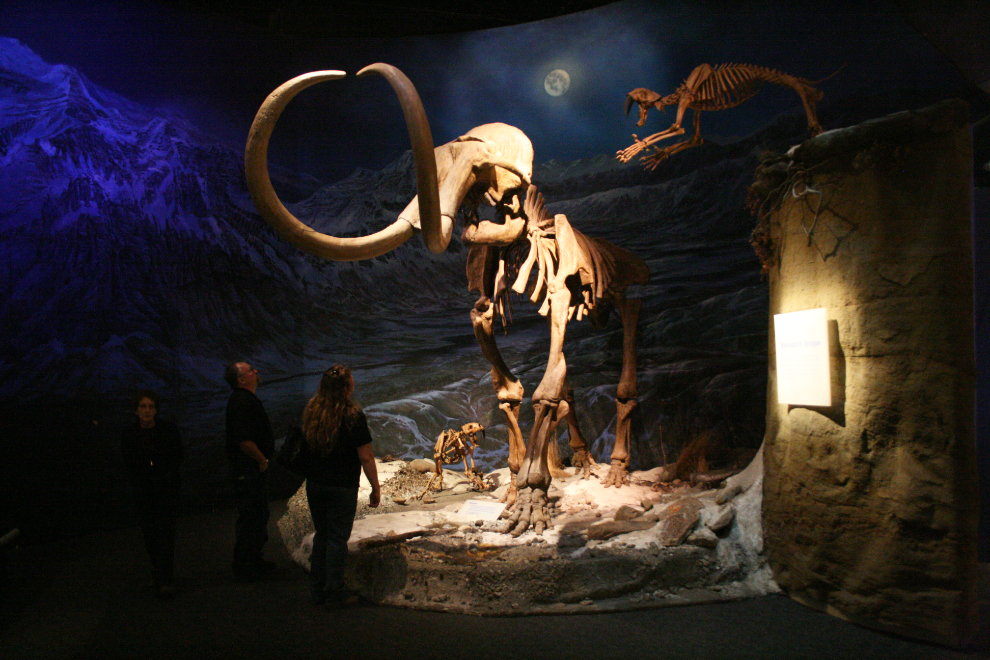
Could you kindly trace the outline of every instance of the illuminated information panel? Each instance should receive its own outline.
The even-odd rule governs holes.
[[[465,501],[457,512],[457,515],[475,520],[479,519],[483,520],[496,521],[507,505],[493,500],[475,499],[471,499]]]
[[[826,309],[812,309],[803,311],[774,315],[774,323],[778,403],[814,406],[831,406],[830,368],[828,338],[828,322]]]

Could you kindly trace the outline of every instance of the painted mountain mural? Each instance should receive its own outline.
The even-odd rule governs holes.
[[[14,39],[0,39],[0,364],[0,418],[15,449],[2,458],[4,507],[22,528],[44,523],[89,528],[120,517],[126,484],[115,446],[130,393],[140,387],[157,388],[166,397],[161,414],[179,423],[187,448],[185,495],[189,508],[224,502],[223,411],[227,390],[220,377],[225,363],[242,358],[259,367],[265,382],[259,391],[280,435],[298,416],[323,369],[334,361],[351,365],[379,453],[408,458],[429,455],[440,430],[477,420],[490,429],[476,458],[486,469],[505,465],[505,431],[485,362],[474,340],[469,314],[475,296],[466,290],[465,250],[455,238],[446,254],[432,256],[417,238],[387,255],[363,262],[329,263],[301,253],[277,237],[255,212],[244,185],[241,155],[175,115],[145,108],[96,86],[70,67],[47,64]],[[639,328],[639,407],[634,418],[633,468],[641,469],[672,462],[686,445],[707,445],[711,466],[757,447],[762,439],[766,381],[767,293],[749,238],[754,222],[745,207],[746,191],[763,149],[782,150],[806,137],[803,113],[797,107],[743,140],[706,142],[651,172],[608,156],[568,162],[538,161],[533,178],[554,213],[565,213],[575,227],[640,254],[652,272],[650,283],[629,292],[645,300]],[[364,234],[390,224],[416,191],[409,153],[379,172],[361,170],[329,186],[273,166],[276,187],[296,215],[321,231],[343,236]],[[614,435],[615,391],[621,365],[622,328],[615,317],[602,332],[575,321],[570,324],[565,348],[581,426],[598,459],[607,458]],[[523,297],[513,301],[513,321],[497,339],[508,364],[531,393],[542,375],[549,343],[547,323]],[[526,432],[533,416],[525,401],[522,422]]]

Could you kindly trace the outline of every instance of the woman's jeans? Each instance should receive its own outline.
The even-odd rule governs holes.
[[[310,575],[312,596],[315,602],[331,602],[344,600],[346,596],[344,581],[344,572],[348,553],[347,544],[352,529],[357,506],[358,488],[324,486],[307,480],[306,488],[310,511],[314,523],[315,533],[312,550]]]

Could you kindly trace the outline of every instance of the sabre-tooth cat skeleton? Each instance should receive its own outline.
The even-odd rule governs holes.
[[[815,106],[824,94],[813,86],[822,81],[811,81],[764,67],[747,64],[721,64],[714,66],[702,64],[695,68],[684,82],[671,94],[664,96],[645,88],[634,89],[626,96],[625,109],[626,115],[635,101],[639,106],[638,126],[644,126],[649,109],[655,108],[663,112],[666,106],[678,106],[675,121],[669,128],[642,139],[633,134],[635,143],[617,153],[617,159],[626,163],[642,151],[662,140],[685,133],[682,124],[687,108],[694,110],[693,122],[694,134],[690,139],[665,148],[653,147],[654,153],[640,157],[647,169],[653,170],[665,159],[680,151],[704,143],[700,131],[700,116],[702,111],[717,111],[736,107],[756,94],[765,81],[792,88],[802,100],[812,135],[817,135],[823,131],[816,117]]]

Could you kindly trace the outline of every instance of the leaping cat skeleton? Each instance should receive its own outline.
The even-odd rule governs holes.
[[[634,101],[639,105],[638,126],[643,126],[650,107],[664,111],[665,106],[677,105],[676,120],[671,127],[641,140],[634,134],[635,143],[617,153],[617,159],[626,163],[640,152],[659,141],[685,133],[682,123],[687,108],[694,110],[694,134],[691,139],[663,149],[654,146],[654,153],[641,157],[646,168],[652,170],[668,157],[680,151],[703,143],[700,133],[700,112],[705,111],[716,111],[735,107],[755,95],[765,81],[791,87],[802,100],[812,136],[823,132],[815,113],[815,105],[824,95],[812,85],[822,81],[811,81],[767,68],[748,64],[721,64],[714,67],[708,64],[701,64],[693,70],[685,82],[672,93],[664,97],[648,89],[636,88],[627,95],[625,110],[627,115]]]
[[[464,209],[465,224],[460,241],[470,248],[467,269],[470,290],[481,293],[470,314],[475,334],[483,354],[492,366],[492,381],[509,429],[509,466],[514,476],[511,515],[513,536],[532,528],[540,534],[549,522],[547,494],[552,479],[547,455],[559,423],[567,419],[574,465],[583,468],[587,478],[593,461],[577,427],[563,349],[566,324],[574,315],[604,321],[612,308],[617,310],[623,325],[623,366],[617,393],[616,437],[606,485],[622,486],[627,479],[630,415],[636,404],[636,328],[641,302],[624,296],[629,284],[648,282],[649,270],[637,256],[602,240],[586,237],[571,226],[564,215],[549,216],[531,180],[533,155],[532,144],[521,130],[501,123],[478,126],[458,139],[434,149],[424,109],[414,86],[398,69],[386,64],[373,64],[357,74],[377,73],[385,77],[398,95],[410,133],[417,178],[417,194],[392,225],[370,236],[341,239],[318,232],[300,222],[282,205],[272,187],[267,168],[267,145],[278,117],[292,98],[312,83],[344,77],[343,71],[312,72],[288,81],[271,93],[259,109],[249,134],[245,153],[247,186],[261,215],[288,241],[307,252],[333,260],[361,260],[387,253],[421,230],[429,250],[437,254],[447,248],[459,210]],[[518,293],[530,288],[533,303],[544,297],[540,312],[550,320],[551,342],[546,373],[532,395],[535,419],[528,444],[523,442],[518,416],[525,389],[505,364],[495,342],[493,321],[496,311],[503,316],[512,272],[527,244],[530,249],[510,287]],[[483,201],[496,208],[496,221],[479,220],[477,206]],[[536,282],[528,285],[535,265]],[[525,205],[519,200],[526,190]]]

